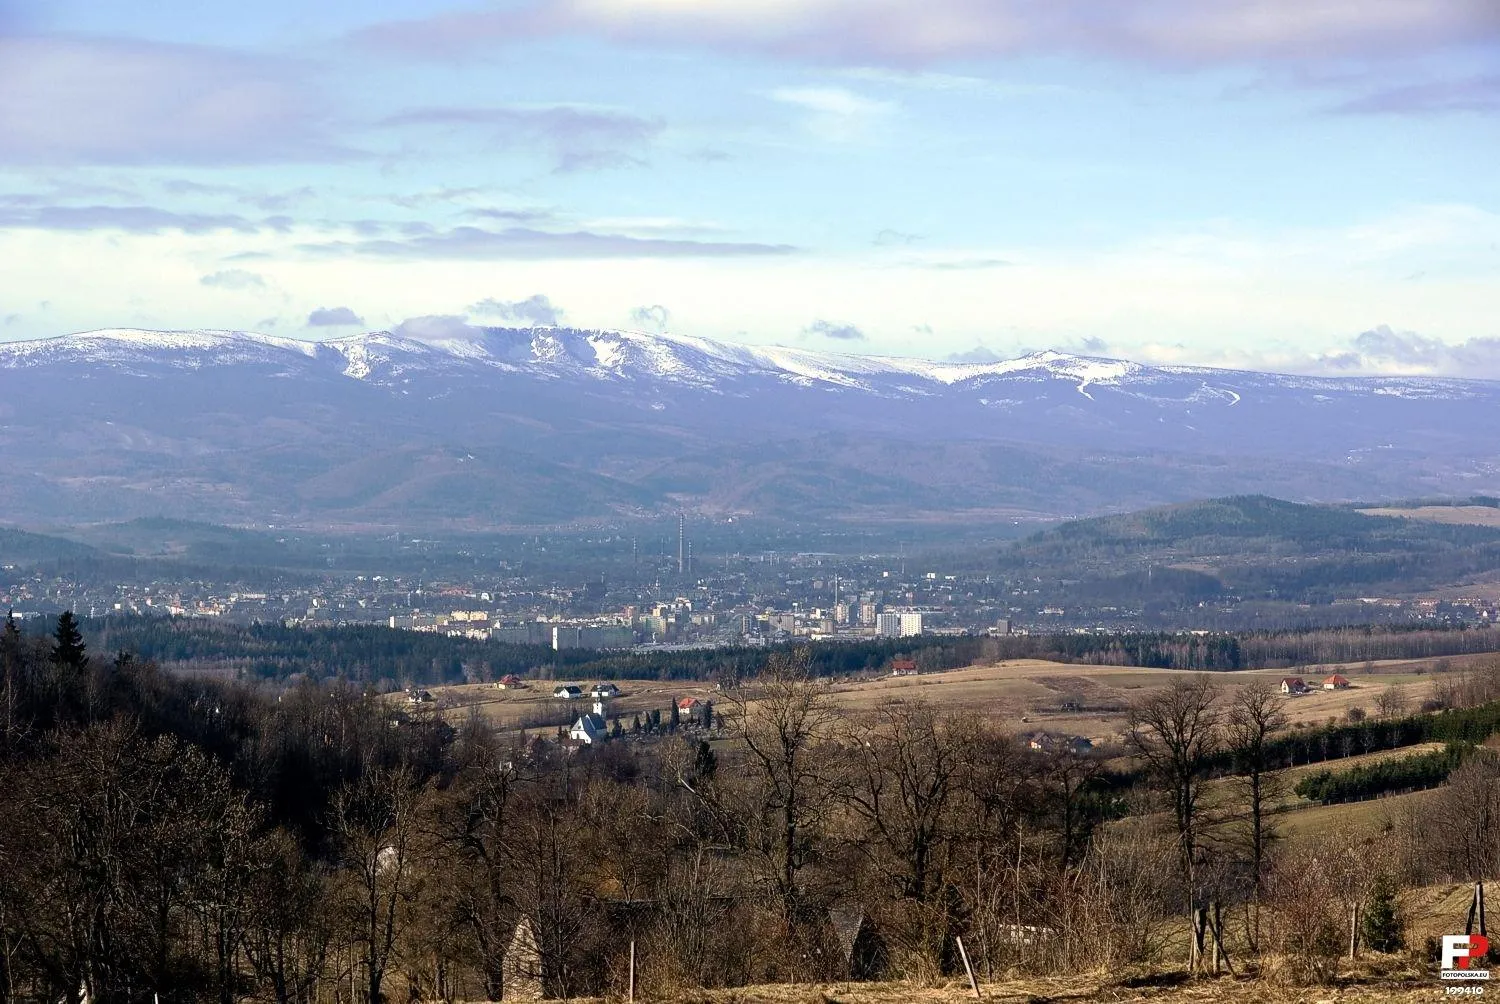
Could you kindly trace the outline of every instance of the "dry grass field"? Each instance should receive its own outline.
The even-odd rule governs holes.
[[[1500,527],[1500,509],[1487,506],[1423,506],[1412,508],[1398,508],[1382,507],[1357,510],[1365,515],[1395,517],[1449,524]]]
[[[1043,730],[1084,736],[1101,743],[1118,739],[1124,730],[1126,709],[1131,702],[1182,675],[1182,671],[1066,664],[1039,660],[1016,660],[909,677],[836,682],[829,685],[834,703],[852,712],[869,711],[895,702],[921,700],[946,708],[969,710],[989,717],[1016,733]],[[1386,662],[1307,666],[1292,670],[1258,670],[1213,674],[1229,690],[1260,677],[1277,683],[1283,676],[1298,675],[1315,687],[1326,675],[1342,672],[1353,684],[1348,690],[1315,692],[1286,700],[1286,711],[1293,722],[1316,724],[1345,715],[1352,706],[1373,714],[1378,696],[1388,685],[1400,688],[1413,708],[1431,692],[1431,660],[1398,660]],[[593,680],[534,681],[528,689],[501,691],[486,683],[432,688],[443,716],[456,722],[476,710],[498,728],[511,729],[563,705],[550,696],[559,683],[575,682],[587,691]],[[616,680],[622,695],[609,702],[610,712],[628,720],[637,712],[665,708],[676,698],[722,699],[711,683],[692,681]],[[593,702],[586,698],[571,702],[577,712],[587,710]],[[1465,665],[1465,656],[1446,660],[1455,669]]]
[[[1186,981],[1179,972],[1133,979],[1114,974],[1091,973],[1065,977],[1035,978],[981,983],[982,999],[1007,1004],[1060,1004],[1078,1002],[1193,1004],[1334,1004],[1338,1002],[1402,1002],[1429,1001],[1441,995],[1437,979],[1411,966],[1364,966],[1345,974],[1332,986],[1298,987],[1261,979],[1207,978]],[[713,991],[686,991],[677,994],[638,996],[637,1000],[671,1004],[930,1004],[954,1004],[975,1000],[966,982],[952,981],[938,987],[905,983],[866,983],[756,986]]]

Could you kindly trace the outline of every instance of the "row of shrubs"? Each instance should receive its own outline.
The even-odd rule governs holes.
[[[1369,719],[1283,733],[1267,744],[1267,759],[1271,767],[1287,767],[1341,758],[1353,754],[1400,748],[1430,742],[1478,745],[1500,730],[1500,700],[1471,707],[1411,715],[1397,719]],[[1245,750],[1227,749],[1217,756],[1211,766],[1214,773],[1245,773]]]
[[[1416,790],[1435,787],[1442,784],[1474,747],[1459,743],[1452,743],[1442,750],[1389,759],[1336,772],[1326,770],[1304,776],[1293,789],[1297,795],[1326,805],[1355,800],[1394,791]]]

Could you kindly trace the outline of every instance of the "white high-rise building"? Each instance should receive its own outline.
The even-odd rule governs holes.
[[[880,613],[875,618],[876,635],[884,637],[911,637],[923,634],[923,616],[922,612],[906,611],[889,611]]]

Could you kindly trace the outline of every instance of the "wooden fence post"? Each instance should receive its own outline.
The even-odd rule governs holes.
[[[628,990],[628,1002],[634,1002],[635,998],[635,989],[636,949],[636,942],[632,940],[629,947],[629,967]]]
[[[970,986],[975,998],[978,999],[982,997],[976,978],[961,937],[956,937],[955,939],[964,965]]]

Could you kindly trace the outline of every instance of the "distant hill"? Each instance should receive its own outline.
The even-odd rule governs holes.
[[[95,548],[62,538],[7,528],[0,528],[0,565],[29,565],[49,561],[101,557],[101,553]]]
[[[1203,600],[1223,595],[1317,602],[1375,594],[1406,594],[1500,572],[1500,528],[1440,523],[1366,514],[1345,507],[1299,504],[1259,495],[1246,495],[1155,508],[1133,513],[1065,522],[1022,539],[1001,551],[995,564],[1010,573],[1029,572],[1072,581],[1074,595],[1094,598]]]

